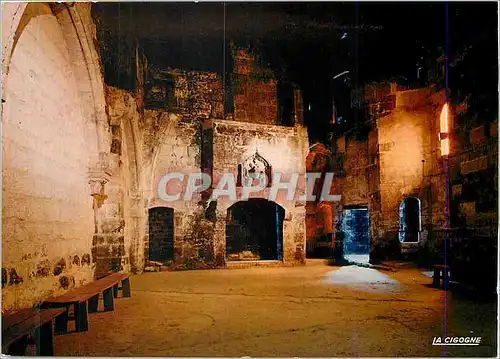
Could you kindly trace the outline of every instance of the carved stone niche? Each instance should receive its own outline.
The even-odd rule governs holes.
[[[237,187],[248,187],[253,186],[267,182],[266,186],[270,188],[272,178],[271,167],[267,160],[263,157],[256,151],[254,155],[251,156],[238,165],[238,170]]]

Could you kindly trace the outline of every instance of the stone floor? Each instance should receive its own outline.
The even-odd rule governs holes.
[[[347,261],[352,263],[369,264],[369,256],[367,253],[366,255],[360,254],[346,254],[348,255],[344,255],[344,257]]]
[[[431,280],[415,268],[403,268],[393,271],[383,271],[355,266],[341,267],[329,267],[319,259],[303,267],[255,267],[240,269],[147,273],[131,277],[132,297],[115,300],[115,312],[90,314],[90,331],[56,336],[56,355],[103,356],[223,356],[227,357],[258,356],[262,357],[353,356],[496,356],[496,302],[474,299],[451,292],[447,292],[429,287]],[[482,336],[481,346],[432,347],[434,336],[444,336],[444,322],[447,336]]]

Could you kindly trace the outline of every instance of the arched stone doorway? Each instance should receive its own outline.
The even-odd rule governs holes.
[[[285,214],[285,210],[280,206],[274,202],[263,199],[250,199],[246,201],[241,201],[234,204],[227,210],[226,239],[226,257],[227,261],[262,260],[282,260],[283,256],[283,221]]]
[[[174,211],[172,208],[164,207],[156,207],[154,208],[150,208],[148,212],[149,232],[149,246],[148,250],[149,256],[148,255],[150,261],[166,262],[174,259]]]
[[[355,262],[364,262],[368,263],[370,251],[370,238],[369,215],[369,211],[367,206],[344,206],[342,221],[343,245],[343,254],[345,259]]]
[[[421,204],[419,199],[415,197],[408,197],[403,200],[400,205],[399,210],[400,227],[399,234],[399,238],[400,242],[405,243],[415,243],[419,242],[420,237],[421,223]]]

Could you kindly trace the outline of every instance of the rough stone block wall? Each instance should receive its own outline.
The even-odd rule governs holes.
[[[168,128],[168,136],[164,137],[157,149],[153,170],[154,181],[152,197],[149,204],[149,208],[163,206],[174,209],[174,261],[177,266],[185,265],[191,268],[209,264],[203,252],[200,256],[200,248],[204,246],[209,249],[211,242],[211,234],[213,223],[204,220],[204,211],[203,206],[197,203],[201,201],[201,193],[194,193],[191,200],[184,200],[183,196],[187,185],[188,176],[192,173],[199,173],[201,169],[201,147],[202,143],[201,136],[202,127],[200,121],[183,119],[153,110],[147,110],[145,114],[146,122],[151,121],[147,118],[159,118]],[[183,182],[172,180],[167,186],[167,193],[172,193],[176,190],[180,190],[182,195],[179,200],[168,202],[162,201],[157,194],[158,182],[166,173],[180,172],[185,175]],[[147,240],[145,250],[148,251]]]
[[[272,165],[272,173],[283,172],[281,182],[287,182],[291,173],[299,173],[301,178],[297,187],[296,195],[299,196],[304,193],[305,185],[304,181],[305,167],[305,160],[308,144],[306,129],[297,125],[295,128],[223,121],[213,121],[213,183],[217,184],[224,173],[233,173],[236,179],[238,165],[257,151]],[[296,200],[287,201],[285,191],[280,191],[275,202],[285,208],[285,217],[283,225],[283,251],[285,263],[303,263],[305,259],[305,202]],[[226,197],[222,197],[217,202],[214,244],[216,260],[223,261],[225,257],[225,226],[227,215],[227,209],[235,202]],[[267,199],[269,187],[254,196]],[[237,188],[238,200],[241,194],[241,188]]]
[[[379,244],[380,193],[379,190],[379,168],[377,156],[378,142],[377,133],[377,129],[374,129],[369,132],[367,140],[358,140],[354,137],[343,137],[341,142],[343,146],[344,156],[343,168],[345,175],[339,178],[334,182],[337,190],[342,196],[341,203],[337,203],[337,213],[340,215],[336,219],[336,229],[342,231],[342,220],[341,216],[344,206],[366,206],[369,212],[370,234],[370,244],[372,252]]]
[[[149,67],[148,72],[148,80],[153,82],[158,79],[166,78],[170,78],[173,83],[173,93],[170,101],[165,104],[165,109],[180,116],[186,120],[191,119],[212,118],[216,118],[220,119],[224,118],[223,93],[222,79],[216,73],[195,71],[188,71],[177,69],[162,70]],[[147,91],[145,95],[147,98],[150,94]]]
[[[223,118],[222,93],[222,81],[216,74],[167,69],[169,70],[150,70],[144,82],[150,81],[152,76],[158,79],[167,78],[174,91],[174,97],[165,96],[165,103],[158,108],[148,108],[148,93],[145,89],[144,111],[137,107],[139,91],[133,93],[108,87],[107,96],[112,138],[111,147],[112,157],[118,156],[119,162],[117,173],[107,186],[111,189],[115,184],[121,193],[122,201],[116,195],[107,205],[116,207],[117,219],[122,218],[125,226],[116,233],[119,239],[123,235],[124,251],[119,252],[125,264],[129,256],[131,268],[141,271],[141,263],[147,262],[149,253],[148,209],[156,207],[168,207],[174,209],[174,254],[173,263],[175,267],[196,268],[225,265],[225,224],[228,206],[220,203],[209,205],[200,193],[195,193],[191,199],[166,202],[160,199],[158,193],[158,182],[168,172],[179,172],[186,175],[181,184],[175,180],[168,183],[167,192],[175,189],[184,192],[189,174],[203,171],[214,174],[214,184],[224,170],[219,164],[236,171],[238,162],[235,158],[258,147],[265,153],[272,153],[270,160],[276,164],[275,170],[284,172],[287,176],[293,171],[305,172],[304,161],[307,150],[307,134],[304,127],[289,128],[274,126],[263,126],[225,121],[214,121],[212,126],[212,118]],[[296,263],[304,260],[305,211],[303,205],[297,202],[286,203],[280,191],[282,206],[289,212],[285,218],[285,261]],[[110,254],[114,250],[104,238],[100,243]],[[241,149],[234,153],[228,153],[228,148],[234,148],[233,143],[239,143]],[[283,160],[283,148],[288,148],[288,153]],[[214,133],[218,125],[220,129],[217,139]],[[128,200],[130,192],[134,193],[133,200]]]
[[[277,83],[272,73],[268,70],[258,65],[255,56],[242,49],[235,51],[234,60],[235,64],[232,76],[232,83],[234,98],[234,120],[239,121],[271,125],[277,123],[278,112],[277,95]]]
[[[116,195],[108,200],[110,206],[114,203],[117,215],[114,220],[122,219],[124,226],[115,235],[124,236],[124,250],[117,252],[104,241],[103,246],[108,248],[108,253],[124,253],[121,261],[126,265],[130,257],[131,270],[141,271],[149,255],[148,209],[159,206],[174,208],[174,265],[192,268],[211,265],[211,258],[200,247],[210,248],[212,242],[211,229],[213,222],[205,220],[205,208],[200,204],[201,194],[194,194],[192,200],[185,201],[181,199],[171,202],[163,202],[158,195],[158,182],[167,172],[180,172],[186,175],[181,187],[185,188],[189,173],[197,173],[201,170],[202,120],[215,116],[222,118],[223,114],[222,99],[222,84],[219,77],[215,73],[175,70],[150,71],[149,76],[170,76],[173,80],[175,94],[173,103],[165,102],[163,108],[141,110],[136,105],[141,102],[135,98],[140,91],[133,93],[111,87],[107,87],[107,102],[113,138],[116,148],[119,164],[111,182],[105,186],[111,189],[114,182],[117,187]],[[111,261],[113,256],[109,255],[106,262]],[[168,184],[175,186],[175,180]]]
[[[369,197],[368,180],[366,175],[366,171],[369,165],[368,158],[368,145],[367,141],[358,141],[353,138],[346,138],[346,148],[344,164],[345,177],[342,178],[340,191],[342,194],[342,201],[343,205],[369,205]]]
[[[26,11],[25,26],[14,49],[3,95],[3,131],[2,267],[2,311],[14,309],[30,305],[50,295],[57,294],[91,280],[94,273],[91,252],[94,218],[88,180],[89,159],[95,156],[97,139],[86,132],[89,119],[83,116],[71,57],[59,23],[47,4],[38,4]]]

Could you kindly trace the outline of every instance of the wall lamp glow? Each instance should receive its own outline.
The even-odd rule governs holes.
[[[440,116],[440,132],[439,137],[441,149],[441,156],[448,156],[450,151],[449,136],[449,126],[450,112],[448,103],[444,103]]]

